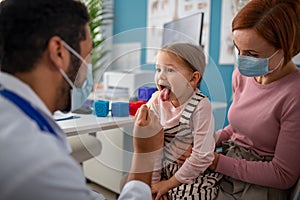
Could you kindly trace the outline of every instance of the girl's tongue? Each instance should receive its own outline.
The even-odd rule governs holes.
[[[171,91],[169,88],[166,87],[162,89],[160,93],[160,99],[163,101],[167,101],[169,99],[169,95]]]

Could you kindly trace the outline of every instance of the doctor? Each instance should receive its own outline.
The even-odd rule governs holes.
[[[66,136],[51,117],[54,111],[58,110],[69,111],[80,107],[92,89],[93,83],[91,70],[90,55],[93,47],[88,25],[89,16],[84,5],[74,0],[6,0],[1,2],[0,13],[0,114],[0,199],[62,199],[66,200],[87,199],[104,199],[103,196],[92,191],[87,187],[80,166],[69,156],[70,148],[66,140]],[[135,152],[133,159],[132,172],[119,199],[152,199],[149,185],[151,178],[151,170],[141,169],[141,163],[150,168],[154,165],[151,159],[146,159],[139,154],[153,156],[152,151],[158,150],[162,142],[162,133],[160,125],[153,122],[153,118],[145,106],[138,111],[136,119],[134,146]],[[151,134],[151,136],[145,135],[141,139],[139,133]]]

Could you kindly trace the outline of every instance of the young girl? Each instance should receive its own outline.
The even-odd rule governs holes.
[[[214,124],[211,105],[209,99],[200,92],[198,88],[205,68],[205,56],[201,48],[198,46],[187,43],[174,43],[165,46],[159,51],[156,64],[155,82],[159,91],[155,93],[149,101],[148,105],[158,117],[164,129],[164,152],[163,159],[158,162],[162,165],[160,170],[153,172],[152,187],[152,192],[155,199],[165,198],[180,199],[214,199],[217,194],[216,182],[222,177],[217,173],[211,173],[207,168],[211,165],[214,158],[215,141],[213,136],[214,128]],[[191,156],[182,163],[179,158],[192,146],[192,151]]]

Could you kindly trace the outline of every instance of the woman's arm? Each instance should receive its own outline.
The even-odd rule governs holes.
[[[226,126],[224,129],[222,129],[217,131],[214,136],[216,141],[216,147],[221,147],[223,141],[229,140],[233,133],[233,131],[231,125]]]
[[[300,114],[300,100],[291,103],[282,116],[280,125],[280,132],[277,141],[274,156],[271,162],[263,162],[249,161],[228,157],[220,154],[214,158],[218,159],[216,166],[215,171],[245,182],[270,187],[282,189],[287,189],[293,186],[293,185],[299,177],[300,173],[300,157],[298,154],[300,146],[300,128],[299,124]]]

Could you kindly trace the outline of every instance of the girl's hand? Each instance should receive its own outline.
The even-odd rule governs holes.
[[[165,200],[169,199],[168,192],[170,190],[175,187],[177,187],[181,184],[174,176],[169,179],[152,185],[151,189],[152,191],[152,196],[156,197],[153,199],[158,200],[162,199]]]
[[[171,189],[168,184],[168,181],[162,181],[152,185],[151,187],[152,195],[154,200],[161,200],[161,199],[165,200],[169,199],[168,196],[168,191]]]

